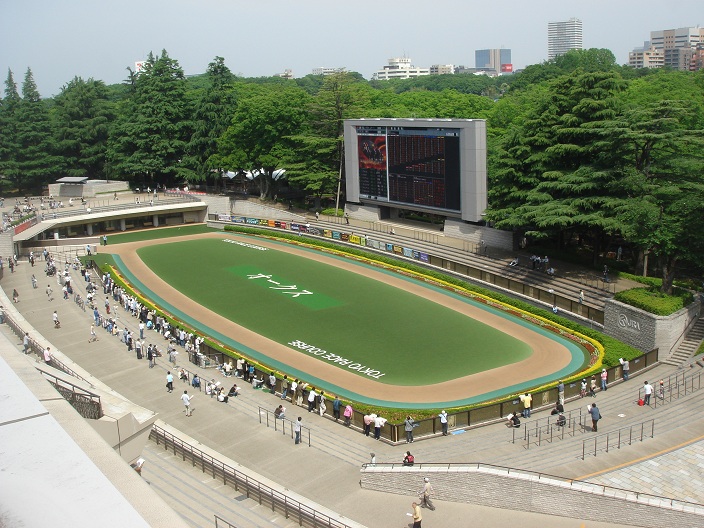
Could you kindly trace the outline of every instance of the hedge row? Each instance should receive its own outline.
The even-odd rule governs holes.
[[[649,288],[635,288],[617,293],[614,297],[617,300],[656,315],[666,316],[676,312],[693,302],[693,296],[691,292],[680,288],[674,288],[673,295],[667,295],[662,293],[655,287]]]

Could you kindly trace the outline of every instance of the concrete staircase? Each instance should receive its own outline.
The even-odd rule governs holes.
[[[700,317],[691,329],[687,334],[684,340],[678,348],[666,359],[663,362],[670,365],[680,367],[690,360],[704,339],[704,318]]]

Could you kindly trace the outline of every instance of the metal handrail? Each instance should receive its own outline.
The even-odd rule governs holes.
[[[582,461],[587,454],[591,454],[591,450],[587,453],[586,447],[588,443],[594,442],[593,456],[597,456],[599,441],[605,439],[606,441],[604,449],[608,454],[610,448],[620,449],[622,445],[630,445],[635,441],[643,441],[646,435],[646,424],[650,423],[650,437],[654,439],[654,419],[627,427],[622,428],[592,437],[588,440],[583,440],[582,453]],[[615,436],[615,445],[609,441]],[[633,436],[634,427],[636,431],[636,437]],[[628,431],[627,440],[624,433]],[[640,428],[640,433],[638,436],[638,428]]]
[[[552,480],[569,483],[570,487],[579,486],[583,491],[585,487],[590,487],[596,491],[600,491],[604,494],[618,492],[626,495],[631,494],[638,500],[642,498],[647,499],[653,499],[670,504],[673,509],[677,506],[682,509],[686,507],[701,509],[701,514],[704,514],[704,504],[661,496],[645,492],[634,491],[607,485],[540,472],[484,463],[443,463],[439,462],[427,463],[421,463],[415,462],[413,467],[404,466],[400,463],[368,463],[362,464],[362,470],[374,468],[418,471],[424,469],[438,469],[455,470],[459,468],[463,468],[480,470],[485,469],[493,470],[494,474],[497,470],[506,472],[506,476],[513,475],[522,475],[530,477],[535,477],[539,480]],[[458,474],[453,471],[453,475]]]
[[[214,515],[215,521],[215,526],[216,528],[220,528],[221,526],[224,528],[238,528],[237,526],[222,518],[217,515]]]
[[[232,485],[237,492],[242,488],[246,494],[247,498],[254,496],[260,505],[264,502],[268,502],[271,506],[272,511],[282,512],[287,519],[292,517],[301,527],[304,523],[314,528],[352,528],[347,524],[341,522],[294,499],[285,494],[270,487],[229,465],[222,462],[178,438],[157,425],[153,425],[149,438],[158,444],[163,443],[165,450],[171,449],[175,455],[181,455],[183,461],[190,460],[193,466],[199,465],[204,473],[207,471],[214,478],[221,478],[224,485]]]
[[[273,412],[259,406],[258,408],[259,422],[262,423],[262,416],[266,416],[266,424],[269,428],[272,421],[275,431],[282,430],[282,434],[286,436],[286,424],[289,424],[289,433],[292,439],[294,437],[296,421],[285,418],[277,418]],[[303,437],[304,429],[307,433],[308,441],[308,446],[311,447],[311,431],[308,427],[301,425],[301,437]]]
[[[669,402],[692,393],[701,388],[701,372],[694,373],[690,376],[685,376],[685,372],[678,372],[667,377],[667,382],[664,378],[662,388],[658,383],[653,385],[653,389],[650,400],[656,409],[659,401],[662,403]],[[639,387],[639,400],[644,398],[644,387]],[[682,393],[682,387],[684,388]]]

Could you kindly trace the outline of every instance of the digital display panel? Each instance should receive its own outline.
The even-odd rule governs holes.
[[[357,127],[359,180],[359,194],[365,197],[403,204],[408,204],[456,211],[460,211],[460,174],[459,129],[433,129],[398,127]]]

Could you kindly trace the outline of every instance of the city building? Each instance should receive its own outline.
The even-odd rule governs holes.
[[[346,67],[331,68],[333,67],[320,67],[312,69],[312,75],[320,75],[324,76],[331,75],[339,73],[342,73],[346,71]]]
[[[646,41],[643,47],[634,49],[633,51],[629,52],[629,57],[628,66],[635,68],[660,68],[664,66],[664,51],[651,46],[650,42]]]
[[[382,70],[379,70],[373,73],[372,80],[406,79],[421,76],[430,75],[430,69],[417,67],[411,64],[411,59],[406,57],[400,57],[388,59],[388,65],[384,66]]]
[[[637,68],[648,67],[652,68],[661,67],[667,67],[679,70],[692,70],[701,69],[701,46],[704,42],[704,28],[696,27],[685,27],[681,28],[655,31],[650,31],[650,40],[641,48],[637,48],[629,53],[629,65]]]
[[[430,70],[430,75],[436,75],[453,74],[455,73],[455,69],[454,65],[450,64],[445,65],[441,65],[435,64],[437,65],[431,65]]]
[[[492,71],[498,74],[505,73],[511,73],[513,70],[511,59],[511,49],[499,48],[501,49],[489,49],[475,50],[475,68],[480,71]]]
[[[294,77],[292,69],[285,69],[283,73],[278,73],[273,75],[276,77],[279,77],[287,79],[293,79]]]
[[[571,50],[581,50],[583,47],[582,20],[575,18],[571,18],[567,21],[551,22],[548,23],[548,61]]]

